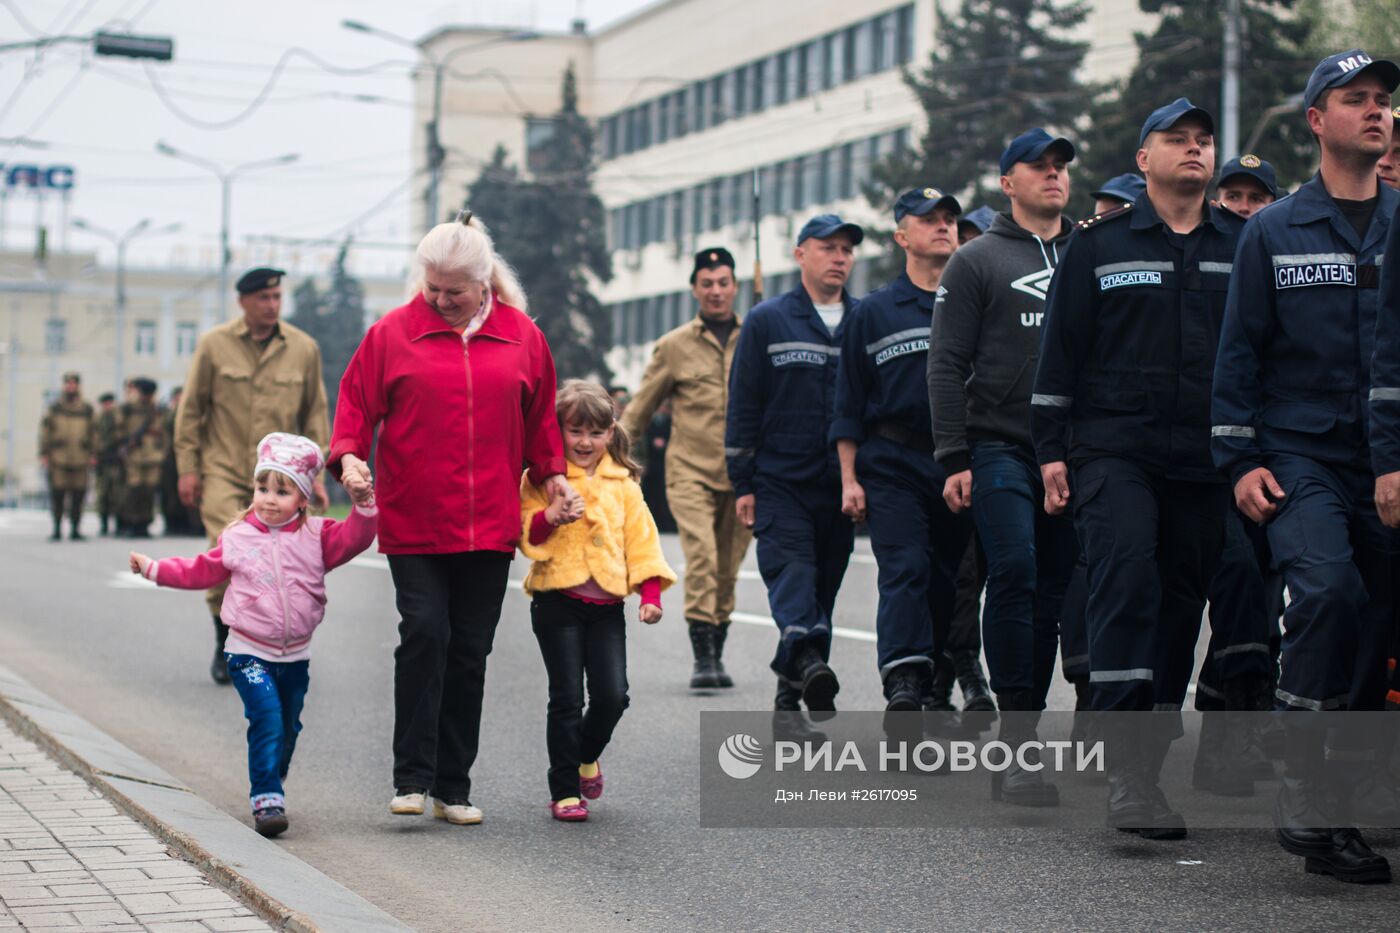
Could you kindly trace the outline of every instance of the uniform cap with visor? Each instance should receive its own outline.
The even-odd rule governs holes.
[[[1347,51],[1336,53],[1320,61],[1313,71],[1305,88],[1303,99],[1305,108],[1314,107],[1318,99],[1328,90],[1348,84],[1362,74],[1372,73],[1377,75],[1392,94],[1400,83],[1400,67],[1388,60],[1376,60],[1360,49],[1352,49]]]

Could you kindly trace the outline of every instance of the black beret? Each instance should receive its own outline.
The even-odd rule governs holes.
[[[75,371],[68,371],[63,374],[62,379],[65,382],[70,381],[81,382],[81,374]]]
[[[699,271],[726,266],[732,270],[736,268],[736,263],[731,253],[723,247],[711,247],[697,252],[694,257],[694,266],[689,280],[693,284]]]
[[[115,402],[115,394],[111,392],[103,392],[98,398],[99,403]]]
[[[245,272],[238,280],[236,284],[236,289],[240,295],[253,293],[263,289],[279,285],[282,278],[286,275],[286,271],[272,268],[260,267]]]
[[[154,380],[144,377],[137,377],[130,380],[130,385],[139,393],[144,396],[153,396],[157,390],[157,384]]]

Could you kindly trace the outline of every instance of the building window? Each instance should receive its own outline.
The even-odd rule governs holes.
[[[768,91],[766,84],[768,77],[767,60],[761,60],[751,65],[751,112],[758,112],[764,110],[767,106]]]
[[[67,351],[67,321],[59,318],[48,318],[45,323],[44,341],[46,354],[61,354]]]
[[[697,235],[705,230],[704,221],[706,209],[705,195],[706,186],[702,184],[693,189],[693,205],[691,213],[691,226],[692,234]]]
[[[855,197],[854,156],[855,143],[846,143],[840,149],[838,168],[838,196],[843,199]]]
[[[836,33],[824,37],[821,41],[821,77],[820,88],[828,91],[842,81],[838,73],[841,62],[841,56],[839,48],[841,41],[841,33]]]
[[[134,338],[134,351],[137,356],[154,356],[156,352],[157,334],[156,323],[152,321],[137,321],[135,325]]]
[[[780,53],[775,59],[775,65],[774,98],[777,105],[785,104],[792,96],[789,82],[794,52],[790,50]]]
[[[869,46],[866,38],[869,22],[850,27],[843,31],[844,42],[842,52],[842,81],[849,82],[869,73]]]
[[[684,192],[676,192],[671,195],[671,238],[678,243],[682,240],[686,230],[685,219],[686,198]]]
[[[715,77],[710,82],[710,125],[717,126],[723,123],[728,118],[727,103],[725,98],[726,86],[725,76]]]
[[[687,109],[689,97],[685,90],[675,92],[672,96],[672,118],[673,122],[672,133],[673,137],[678,138],[684,136],[689,132],[688,128]]]
[[[548,165],[548,155],[547,150],[555,135],[556,126],[553,118],[528,117],[526,121],[525,133],[526,151],[526,167],[531,173],[543,172]]]
[[[793,98],[798,99],[808,96],[812,72],[815,68],[815,61],[811,53],[812,43],[801,47],[795,51],[796,61],[793,80]]]
[[[805,167],[808,160],[807,157],[798,157],[789,163],[790,180],[792,187],[791,204],[792,210],[801,210],[807,206],[806,177]]]
[[[831,184],[831,150],[824,150],[817,155],[816,186],[816,193],[815,197],[817,203],[827,203],[834,199]]]
[[[659,99],[658,143],[665,143],[670,137],[672,128],[671,119],[671,99],[668,95]]]
[[[787,167],[785,163],[777,163],[772,167],[770,177],[770,185],[772,189],[771,202],[776,213],[786,213],[794,209],[791,204],[787,184]]]
[[[724,191],[725,179],[721,178],[709,182],[709,213],[707,230],[719,230],[723,225]]]
[[[176,328],[176,352],[178,356],[189,356],[193,354],[197,343],[198,335],[198,326],[192,322],[179,322]]]
[[[693,117],[693,131],[698,132],[703,131],[709,124],[707,105],[706,82],[702,81],[693,85],[689,90],[691,102],[690,111]]]
[[[749,73],[747,67],[741,67],[731,72],[729,76],[729,82],[732,87],[732,101],[733,107],[732,112],[735,117],[741,116],[748,112],[749,98]]]
[[[914,7],[910,5],[901,8],[895,12],[895,38],[896,64],[901,65],[907,64],[913,60],[914,54],[914,42],[913,27]]]

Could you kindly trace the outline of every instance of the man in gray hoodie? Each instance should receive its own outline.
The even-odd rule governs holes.
[[[927,378],[934,424],[935,458],[947,473],[943,497],[953,511],[970,509],[989,564],[983,636],[992,686],[1001,709],[1002,739],[1013,744],[1031,740],[1053,676],[1060,610],[1079,548],[1068,516],[1049,516],[1041,509],[1044,493],[1030,434],[1030,405],[1047,290],[1072,225],[1062,214],[1069,196],[1068,163],[1075,157],[1072,143],[1035,128],[1011,141],[1001,158],[1001,188],[1011,202],[1011,212],[998,214],[986,234],[960,248],[949,260],[933,311]],[[1057,805],[1057,790],[1035,771],[1012,766],[992,792],[1010,803],[1033,806]]]

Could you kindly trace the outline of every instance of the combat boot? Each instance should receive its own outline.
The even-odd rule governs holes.
[[[226,641],[228,634],[228,627],[222,623],[221,617],[216,615],[213,619],[216,635],[216,645],[210,668],[210,676],[216,684],[227,685],[232,682],[224,655]]]
[[[70,531],[69,540],[76,541],[86,541],[85,536],[80,533],[80,521],[76,519],[70,523]]]
[[[99,535],[105,537],[109,535],[109,516],[105,514],[100,514],[100,522]]]
[[[924,718],[925,733],[931,736],[947,737],[960,735],[962,729],[959,714],[951,699],[956,669],[947,654],[939,652],[933,657],[934,671],[932,677],[926,682],[927,690],[922,699],[922,705],[926,714]]]
[[[1243,759],[1226,751],[1231,730],[1228,721],[1229,711],[1209,710],[1202,713],[1198,745],[1193,770],[1192,787],[1220,796],[1237,797],[1254,796],[1254,786],[1251,777],[1242,769]]]
[[[773,739],[805,743],[820,744],[827,740],[826,734],[812,727],[801,709],[801,690],[781,676],[777,681],[777,689],[774,702],[773,729]]]
[[[709,623],[689,620],[689,634],[694,656],[694,668],[689,684],[691,689],[720,687],[716,663],[715,627]]]
[[[1001,800],[1014,805],[1032,807],[1053,807],[1059,805],[1058,790],[1054,784],[1044,779],[1042,771],[1023,768],[1017,757],[1018,750],[1028,743],[1039,741],[1037,731],[1040,713],[1032,701],[1030,692],[1020,692],[997,697],[1001,712],[998,739],[1011,749],[1012,757],[1008,769],[992,773],[991,795],[993,800]],[[1021,754],[1029,765],[1039,764],[1038,751],[1027,747]]]
[[[1173,840],[1185,838],[1187,829],[1183,816],[1172,808],[1160,786],[1160,773],[1174,738],[1158,725],[1149,727],[1147,732],[1140,739],[1143,761],[1143,784],[1150,806],[1149,822],[1138,828],[1138,834],[1143,838],[1153,840]]]
[[[722,663],[722,655],[727,636],[731,623],[725,623],[714,626],[714,662],[716,686],[723,688],[733,687],[733,681],[726,671]]]
[[[1145,784],[1143,750],[1140,744],[1141,736],[1136,726],[1125,714],[1104,714],[1095,725],[1106,739],[1106,768],[1109,791],[1106,812],[1106,822],[1109,827],[1128,832],[1136,832],[1151,823],[1152,804]]]
[[[972,650],[961,650],[952,653],[954,668],[963,699],[962,726],[969,732],[975,735],[987,730],[996,720],[997,705],[991,694],[981,662],[980,651]]]
[[[814,648],[807,646],[799,651],[793,663],[793,668],[797,674],[796,680],[801,684],[801,697],[814,721],[821,721],[832,718],[835,712],[834,697],[840,690],[839,682],[834,671]]]

